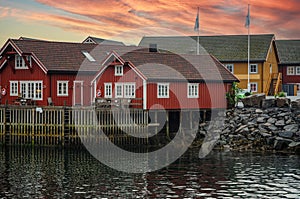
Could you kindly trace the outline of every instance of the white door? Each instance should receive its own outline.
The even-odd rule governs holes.
[[[73,92],[73,105],[77,106],[79,105],[83,105],[83,81],[74,81]]]

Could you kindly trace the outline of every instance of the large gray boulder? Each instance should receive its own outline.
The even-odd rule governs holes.
[[[281,108],[284,107],[290,107],[291,100],[289,98],[283,97],[278,97],[280,98],[276,98],[276,106]]]
[[[276,105],[276,100],[274,99],[264,99],[262,102],[262,108],[265,109],[269,108],[277,106]]]
[[[253,107],[260,108],[262,104],[262,102],[265,98],[266,97],[265,94],[256,94],[254,95],[248,96],[244,98],[241,100],[245,108],[246,107]]]
[[[295,110],[299,110],[300,108],[300,99],[298,99],[296,100],[291,102],[291,108]]]

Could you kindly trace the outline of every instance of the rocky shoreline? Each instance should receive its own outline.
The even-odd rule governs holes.
[[[263,98],[256,107],[251,107],[247,106],[242,108],[235,108],[227,110],[224,112],[220,112],[217,117],[213,118],[210,122],[200,124],[199,135],[206,138],[204,138],[204,142],[208,140],[215,140],[214,149],[244,151],[265,151],[284,152],[300,154],[300,100],[290,103],[290,101],[286,99],[280,99],[280,104],[276,105],[276,99],[274,99],[272,103],[268,98],[265,103]],[[266,104],[270,104],[267,106],[261,106]]]

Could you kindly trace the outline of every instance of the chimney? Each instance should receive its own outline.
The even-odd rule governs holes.
[[[157,45],[158,44],[149,44],[149,52],[158,52]]]

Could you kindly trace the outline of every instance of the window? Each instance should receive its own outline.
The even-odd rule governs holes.
[[[135,83],[116,83],[115,86],[115,97],[118,98],[135,98]]]
[[[22,97],[29,99],[38,100],[42,100],[42,96],[43,89],[42,91],[43,86],[42,81],[20,81],[20,91],[22,95]]]
[[[123,74],[123,66],[121,65],[116,65],[115,68],[115,76],[122,76]]]
[[[15,60],[15,68],[18,69],[28,69],[28,67],[25,62],[25,61],[22,56],[16,55]],[[25,57],[31,67],[31,56],[28,55],[26,56]]]
[[[135,84],[133,83],[125,83],[124,86],[124,98],[135,98]]]
[[[122,98],[123,96],[123,85],[118,83],[116,83],[115,86],[115,97],[118,98]]]
[[[250,88],[251,92],[257,92],[258,91],[258,87],[257,89],[258,85],[257,83],[250,83]]]
[[[188,98],[198,98],[198,84],[196,83],[188,83]]]
[[[250,73],[258,73],[258,65],[256,64],[250,64]]]
[[[287,66],[287,75],[294,75],[295,74],[294,67],[293,66],[289,66],[288,68]]]
[[[232,73],[234,73],[234,65],[232,64],[227,64],[224,66],[226,66],[228,70]]]
[[[105,83],[104,86],[105,90],[104,91],[104,97],[107,98],[112,98],[112,83]]]
[[[10,96],[18,96],[18,81],[10,81]]]
[[[68,96],[68,81],[57,81],[57,96]]]
[[[296,75],[300,75],[300,66],[297,66],[296,69]]]
[[[158,83],[157,86],[157,97],[160,98],[169,98],[169,84],[167,83]]]
[[[95,62],[96,60],[89,54],[90,53],[86,51],[82,51],[82,52],[87,59],[91,62]]]

